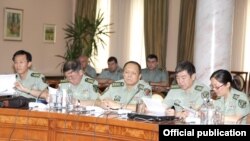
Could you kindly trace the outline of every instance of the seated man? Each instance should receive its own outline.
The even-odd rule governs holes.
[[[86,106],[90,106],[94,105],[96,100],[99,96],[98,89],[98,83],[96,80],[85,75],[84,74],[82,68],[81,70],[81,65],[79,61],[68,61],[64,64],[63,68],[63,72],[67,80],[62,81],[59,85],[60,89],[66,89],[68,93],[71,92],[73,96],[73,97],[76,101],[74,102],[76,102],[79,100],[81,105]],[[76,103],[72,103],[75,104],[77,104]]]
[[[163,69],[158,68],[158,57],[156,55],[152,54],[151,54],[147,56],[147,68],[143,69],[142,70],[142,79],[147,82],[152,86],[152,90],[156,92],[166,92],[169,85],[168,80],[168,72]]]
[[[208,87],[201,83],[196,80],[196,74],[195,76],[196,71],[194,65],[191,63],[187,61],[183,61],[183,62],[178,63],[175,69],[177,85],[172,85],[170,90],[165,98],[164,97],[163,103],[167,105],[167,107],[171,107],[174,106],[175,112],[175,116],[184,118],[189,115],[188,114],[187,108],[189,108],[197,110],[203,103],[203,99],[206,100],[209,98],[209,91],[210,91]],[[167,109],[167,113],[170,114],[174,113],[173,109]]]
[[[105,88],[111,84],[112,82],[122,79],[122,69],[119,67],[117,59],[115,57],[111,56],[112,57],[109,57],[107,62],[108,64],[108,68],[102,70],[102,71],[98,77],[97,78],[100,88],[104,87]]]
[[[48,86],[45,82],[45,78],[43,77],[45,76],[40,73],[35,72],[30,69],[32,65],[32,55],[28,52],[23,50],[19,50],[13,55],[12,59],[14,63],[14,67],[16,74],[16,80],[17,80],[15,84],[16,93],[17,97],[4,101],[2,106],[5,107],[27,108],[28,106],[28,102],[33,101],[34,101],[39,98],[46,98],[48,94],[47,88]]]
[[[124,69],[123,75],[124,79],[113,82],[104,92],[102,96],[99,98],[102,100],[100,104],[101,107],[107,109],[109,108],[114,109],[125,108],[134,111],[136,110],[136,105],[137,101],[141,99],[143,97],[151,97],[152,95],[151,88],[147,83],[142,80],[140,80],[141,76],[141,69],[140,65],[136,62],[132,61],[130,61],[125,64],[123,69]]]
[[[79,62],[81,63],[81,67],[85,75],[90,76],[88,77],[96,78],[97,74],[96,75],[96,70],[91,66],[89,64],[89,58],[86,56],[82,55],[78,57]]]

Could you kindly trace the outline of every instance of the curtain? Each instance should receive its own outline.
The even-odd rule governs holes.
[[[110,20],[112,24],[113,22],[112,29],[113,33],[110,36],[110,42],[109,46],[110,48],[109,52],[110,56],[114,56],[117,57],[119,65],[122,67],[126,62],[131,60],[136,61],[140,64],[143,69],[146,66],[145,59],[144,34],[143,9],[143,4],[144,0],[111,0],[111,12]]]
[[[168,0],[145,0],[144,3],[144,18],[145,46],[145,52],[146,56],[153,53],[157,55],[158,57],[159,67],[165,68],[166,64],[166,55],[167,45],[168,17],[168,6],[169,4]]]
[[[179,62],[183,60],[187,60],[188,61],[193,62],[194,48],[194,43],[195,23],[196,5],[197,0],[181,0],[181,5],[179,30],[178,44],[178,48],[177,61]]]
[[[77,16],[84,17],[90,19],[94,21],[95,20],[96,12],[97,0],[77,0],[76,5],[76,11],[75,15]]]

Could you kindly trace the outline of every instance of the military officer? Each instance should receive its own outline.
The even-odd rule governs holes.
[[[249,103],[248,98],[246,94],[235,89],[235,84],[234,84],[230,73],[226,70],[221,69],[216,71],[212,74],[210,78],[211,84],[211,88],[214,92],[216,94],[217,98],[214,102],[216,109],[220,111],[224,116],[224,122],[229,123],[235,123],[242,120],[243,122],[241,123],[245,123],[245,119],[240,119],[249,113]]]
[[[97,74],[96,75],[96,70],[91,66],[89,64],[89,58],[87,56],[83,55],[82,55],[78,57],[79,62],[80,61],[82,69],[85,74],[86,75],[93,78],[96,78]]]
[[[187,110],[189,109],[189,108],[197,110],[202,104],[203,103],[203,99],[207,100],[210,96],[209,92],[209,88],[203,84],[197,81],[196,79],[195,72],[196,74],[195,68],[193,64],[187,61],[183,61],[183,62],[178,63],[175,70],[176,74],[177,85],[173,85],[165,98],[164,97],[163,103],[167,105],[167,107],[171,107],[174,106],[176,116],[185,118],[191,112]],[[173,109],[167,109],[167,113],[172,114],[173,114]]]
[[[28,98],[32,101],[33,98],[33,101],[38,98],[45,98],[48,94],[47,88],[48,86],[45,82],[45,78],[43,77],[45,76],[40,73],[35,72],[30,69],[32,65],[32,56],[29,52],[22,50],[18,50],[20,51],[15,52],[12,58],[12,59],[14,63],[14,67],[16,74],[16,79],[17,81],[15,83],[16,95],[19,96],[12,100],[7,100],[3,102],[3,107],[17,107],[28,106],[26,105],[19,105],[18,103],[18,99],[23,99],[23,103],[29,102]]]
[[[64,64],[63,68],[63,72],[66,78],[66,80],[62,81],[59,85],[60,89],[65,89],[67,93],[71,93],[73,94],[73,98],[77,100],[80,100],[81,104],[85,106],[92,105],[96,104],[94,103],[99,96],[98,87],[98,82],[94,79],[85,75],[84,74],[81,68],[81,65],[79,61],[78,60],[74,61],[68,61]]]
[[[141,69],[140,65],[136,62],[132,61],[130,61],[126,63],[125,62],[123,75],[124,79],[113,82],[104,92],[102,96],[100,97],[103,101],[101,106],[105,108],[111,108],[115,109],[120,108],[126,108],[135,111],[135,105],[137,101],[143,97],[151,97],[152,95],[151,88],[147,83],[142,80],[140,80],[141,74]]]
[[[142,69],[142,79],[147,82],[152,86],[153,91],[161,92],[165,92],[169,84],[168,79],[168,72],[164,69],[158,68],[158,58],[155,54],[151,54],[147,56],[147,68]]]
[[[112,82],[119,80],[123,78],[122,73],[122,68],[119,67],[118,62],[116,57],[110,56],[112,57],[109,57],[107,62],[108,64],[108,68],[102,70],[102,72],[98,75],[97,79],[100,86],[101,84],[101,87],[105,87],[109,86]]]

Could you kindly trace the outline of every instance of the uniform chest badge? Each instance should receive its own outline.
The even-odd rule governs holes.
[[[118,103],[121,99],[121,96],[117,95],[114,97],[114,101],[118,101]]]
[[[246,106],[247,102],[245,100],[241,100],[241,98],[238,102],[238,106],[241,108],[246,108]]]

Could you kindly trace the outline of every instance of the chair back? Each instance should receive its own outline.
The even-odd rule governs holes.
[[[246,93],[247,91],[247,82],[248,82],[247,80],[248,76],[248,72],[240,71],[231,71],[231,73],[235,83],[237,89]]]
[[[171,86],[171,85],[176,83],[175,76],[175,71],[168,71],[169,79],[169,86]]]

